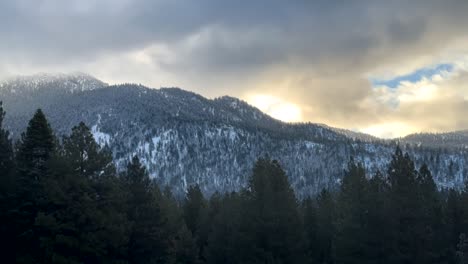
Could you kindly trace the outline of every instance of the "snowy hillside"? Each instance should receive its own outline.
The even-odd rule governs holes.
[[[39,107],[43,109],[55,131],[60,135],[69,133],[72,127],[83,121],[91,128],[97,142],[102,146],[107,145],[111,148],[117,167],[122,169],[131,157],[138,155],[154,178],[162,184],[170,186],[180,194],[188,186],[197,182],[205,192],[237,190],[245,185],[255,160],[259,157],[266,156],[279,160],[287,172],[293,186],[300,196],[315,193],[324,188],[334,188],[339,184],[345,167],[351,155],[363,162],[371,175],[379,170],[385,170],[396,145],[394,141],[381,141],[374,137],[316,124],[287,124],[272,118],[241,100],[226,96],[211,100],[194,93],[177,88],[152,89],[139,85],[130,84],[109,86],[87,75],[61,75],[57,76],[23,77],[3,83],[0,90],[0,97],[4,102],[7,113],[6,123],[17,140],[35,109]],[[468,151],[461,149],[439,149],[439,144],[433,144],[434,141],[413,141],[406,139],[404,147],[414,158],[417,166],[427,163],[434,174],[436,181],[440,187],[462,186],[468,174]]]

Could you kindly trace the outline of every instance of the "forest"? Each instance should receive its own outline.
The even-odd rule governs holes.
[[[136,156],[123,172],[116,171],[110,150],[97,145],[89,128],[83,123],[77,124],[68,135],[62,138],[56,138],[42,110],[37,110],[18,142],[12,142],[9,133],[3,126],[5,112],[0,105],[0,230],[2,263],[263,263],[468,263],[468,200],[468,189],[454,190],[438,190],[427,166],[416,168],[410,156],[397,147],[386,170],[368,176],[362,165],[351,157],[338,190],[322,190],[318,196],[301,199],[297,198],[279,161],[259,157],[252,170],[247,187],[238,192],[217,193],[206,198],[197,185],[190,186],[183,198],[175,197],[168,186],[160,186],[151,178]]]

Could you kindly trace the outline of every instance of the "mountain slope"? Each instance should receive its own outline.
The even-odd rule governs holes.
[[[122,168],[134,155],[138,155],[153,177],[163,185],[169,185],[178,193],[183,193],[188,185],[198,183],[205,192],[236,190],[245,185],[254,162],[258,157],[267,156],[280,160],[298,194],[302,196],[319,192],[323,188],[333,188],[338,185],[350,155],[362,161],[371,174],[379,170],[385,170],[395,146],[395,142],[379,142],[363,135],[351,138],[341,131],[319,124],[287,124],[272,118],[239,99],[228,97],[222,97],[211,100],[194,93],[175,88],[152,89],[139,85],[131,84],[108,86],[88,76],[86,83],[96,83],[91,90],[88,85],[80,86],[80,82],[71,89],[69,85],[75,77],[71,76],[57,81],[55,77],[50,81],[42,79],[40,86],[33,82],[10,82],[0,88],[0,97],[4,102],[7,113],[6,123],[16,140],[24,129],[34,110],[39,107],[44,110],[57,134],[62,135],[69,133],[72,127],[82,121],[90,126],[98,143],[110,146],[118,168]],[[422,145],[405,147],[414,157],[417,166],[428,163],[440,187],[462,186],[467,174],[467,151],[440,151],[430,145]]]
[[[468,130],[459,131],[444,133],[424,133],[412,134],[402,138],[403,142],[420,145],[430,145],[434,147],[443,148],[461,148],[465,149],[468,148]]]

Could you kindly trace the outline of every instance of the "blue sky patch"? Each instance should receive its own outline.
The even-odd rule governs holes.
[[[401,82],[407,81],[412,83],[417,82],[425,78],[429,78],[434,75],[438,74],[442,72],[452,72],[454,67],[453,64],[439,64],[434,67],[422,68],[415,71],[409,74],[404,75],[391,79],[386,80],[378,79],[371,78],[370,81],[373,86],[386,86],[390,88],[395,88],[399,86]]]

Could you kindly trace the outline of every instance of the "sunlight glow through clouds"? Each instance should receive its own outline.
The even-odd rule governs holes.
[[[277,97],[272,96],[268,95],[254,95],[248,97],[247,101],[251,104],[272,117],[286,122],[297,122],[302,121],[302,112],[299,106],[295,104],[285,101]]]
[[[402,137],[415,132],[418,131],[416,127],[411,126],[402,122],[386,122],[386,123],[374,125],[361,129],[358,131],[383,138],[393,138]]]

